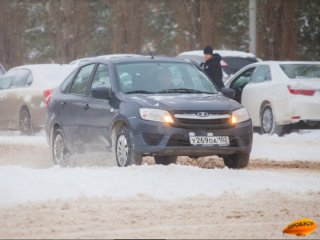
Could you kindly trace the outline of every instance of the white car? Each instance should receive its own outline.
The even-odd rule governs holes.
[[[63,65],[57,64],[36,64],[32,65],[25,65],[13,68],[6,72],[0,79],[0,129],[19,129],[24,134],[31,134],[33,131],[44,127],[44,123],[46,111],[45,104],[45,98],[51,94],[52,90],[58,86],[76,67],[68,64]]]
[[[280,136],[290,131],[294,125],[303,126],[320,127],[320,62],[264,61],[245,66],[226,82],[226,87],[236,90],[235,99],[243,105],[251,115],[254,127],[260,128],[262,133],[266,133],[271,134],[276,133]]]
[[[239,70],[243,67],[249,64],[257,62],[262,60],[259,59],[253,54],[240,51],[228,50],[215,50],[214,49],[213,54],[219,54],[221,57],[221,65],[223,72],[223,80],[224,82],[228,79]],[[189,51],[180,53],[177,57],[180,58],[187,59],[195,61],[199,65],[204,62],[204,57],[203,50],[195,50],[193,51]]]

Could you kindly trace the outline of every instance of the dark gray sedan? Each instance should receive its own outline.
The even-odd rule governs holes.
[[[238,103],[224,95],[197,66],[185,60],[174,58],[150,57],[126,57],[110,59],[96,59],[81,66],[56,89],[50,97],[47,109],[46,130],[51,149],[54,162],[63,166],[68,165],[68,156],[76,151],[108,149],[113,151],[119,166],[127,166],[133,164],[140,164],[143,156],[154,156],[156,163],[165,165],[176,162],[178,155],[195,157],[217,155],[223,158],[225,165],[231,168],[242,168],[247,166],[252,146],[252,124],[251,119],[246,109]]]

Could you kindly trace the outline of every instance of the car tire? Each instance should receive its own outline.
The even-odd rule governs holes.
[[[62,132],[59,128],[54,130],[51,143],[52,157],[55,164],[60,166],[61,167],[67,167],[69,164],[69,154],[65,144],[65,140]]]
[[[229,155],[225,155],[223,158],[225,166],[232,169],[239,169],[247,167],[250,158],[250,154],[246,153],[237,153],[235,154]]]
[[[155,161],[156,164],[167,165],[172,164],[170,163],[176,164],[177,160],[177,156],[156,156],[154,157]]]
[[[260,118],[261,126],[261,133],[264,134],[271,134],[269,135],[276,134],[282,137],[286,132],[286,126],[282,125],[276,125],[275,119],[272,108],[270,104],[265,104],[262,109],[261,112]]]
[[[31,114],[30,113],[28,109],[24,107],[24,108],[21,109],[19,115],[19,130],[20,130],[22,134],[27,135],[31,135],[33,131],[32,126]]]
[[[136,165],[141,165],[142,159],[142,155],[140,154],[135,153],[133,140],[131,131],[126,127],[121,127],[116,136],[116,140],[114,145],[113,143],[114,149],[115,147],[114,152],[117,163],[119,167],[124,167],[135,164]]]

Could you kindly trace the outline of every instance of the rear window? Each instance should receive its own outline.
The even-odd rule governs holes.
[[[228,75],[232,75],[245,66],[258,61],[256,58],[252,58],[234,57],[223,57],[222,60],[225,64],[222,64],[222,67],[224,70]]]
[[[320,78],[320,64],[281,64],[280,66],[281,68],[288,77],[292,79],[303,79],[316,78]]]
[[[49,87],[53,88],[60,84],[70,73],[74,70],[75,66],[59,66],[55,67],[40,67],[36,69],[34,69],[33,74],[35,79],[38,79],[37,84],[38,84],[42,86]]]

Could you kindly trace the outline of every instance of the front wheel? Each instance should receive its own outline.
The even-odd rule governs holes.
[[[19,116],[19,128],[22,134],[27,135],[31,135],[32,133],[32,122],[30,113],[29,113],[28,109],[24,108],[23,107],[20,111]]]
[[[118,166],[121,167],[125,167],[133,164],[137,165],[141,165],[142,159],[142,155],[135,153],[133,140],[131,131],[126,127],[122,127],[118,132],[116,138],[116,142],[112,145],[115,147],[114,152],[117,162]]]
[[[175,164],[177,161],[177,156],[156,156],[154,157],[155,159],[156,164],[168,165],[172,163]]]
[[[249,162],[250,154],[246,153],[238,153],[231,155],[227,155],[223,157],[224,163],[228,168],[237,169],[245,168],[248,164]]]
[[[54,163],[60,166],[60,167],[64,167],[68,166],[68,157],[67,150],[62,132],[60,129],[56,129],[53,134],[52,142],[51,146],[52,150],[52,155]]]

